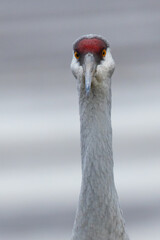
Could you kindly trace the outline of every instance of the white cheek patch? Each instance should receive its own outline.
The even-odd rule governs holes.
[[[115,67],[115,63],[113,59],[109,48],[108,47],[106,55],[101,63],[97,66],[97,70],[96,75],[97,79],[101,79],[105,80],[107,77],[111,77],[114,71]]]
[[[81,65],[80,67],[80,64],[74,56],[74,54],[72,60],[71,65],[71,69],[73,74],[76,79],[78,78],[79,80],[81,78],[83,74],[83,69]]]

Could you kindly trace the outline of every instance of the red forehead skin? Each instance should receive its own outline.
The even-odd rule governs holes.
[[[77,43],[75,47],[75,51],[76,50],[80,53],[88,53],[86,52],[99,53],[101,50],[102,52],[102,49],[106,48],[106,44],[102,39],[94,38],[85,38],[83,39],[78,42]]]

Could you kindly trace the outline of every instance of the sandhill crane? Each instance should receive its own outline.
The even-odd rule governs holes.
[[[82,173],[82,181],[78,207],[72,233],[71,240],[129,240],[125,229],[125,225],[119,203],[114,181],[113,168],[112,145],[111,111],[111,77],[115,67],[108,42],[101,36],[91,34],[79,38],[73,45],[73,58],[71,64],[71,70],[76,79],[79,98],[81,145]]]

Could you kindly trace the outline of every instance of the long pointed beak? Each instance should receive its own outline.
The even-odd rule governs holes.
[[[94,54],[89,53],[87,54],[86,54],[84,58],[84,62],[83,67],[85,75],[85,87],[87,96],[89,95],[91,86],[92,79],[94,75],[96,68],[96,64],[95,59],[93,55]]]

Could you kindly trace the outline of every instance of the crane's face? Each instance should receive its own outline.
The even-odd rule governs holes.
[[[114,60],[113,60],[108,43],[101,37],[99,36],[93,36],[89,35],[81,38],[82,39],[77,40],[73,46],[73,58],[71,64],[71,69],[73,74],[78,81],[80,85],[84,85],[86,90],[86,94],[88,95],[89,94],[92,87],[93,86],[97,85],[102,84],[106,81],[106,79],[110,78],[114,70],[115,66]]]

